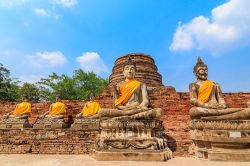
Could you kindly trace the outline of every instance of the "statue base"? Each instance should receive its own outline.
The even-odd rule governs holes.
[[[157,120],[114,120],[110,119],[108,120],[101,120],[100,123],[101,132],[96,141],[96,145],[95,152],[93,157],[98,160],[114,160],[118,161],[123,160],[128,161],[165,161],[172,158],[172,152],[167,146],[167,141],[162,135],[163,126],[161,121]]]
[[[26,128],[30,128],[32,127],[29,123],[28,119],[23,119],[7,118],[9,119],[4,119],[0,120],[0,129],[19,129]]]
[[[69,125],[63,121],[65,120],[63,119],[55,119],[46,118],[42,119],[38,119],[36,123],[33,126],[34,129],[58,129],[69,128]]]
[[[223,161],[250,161],[250,120],[234,120],[214,121],[196,120],[192,120],[190,128],[191,138],[193,141],[193,153],[197,158],[202,159],[214,160]]]
[[[82,118],[78,118],[76,119],[75,119],[73,124],[71,125],[71,129],[80,130],[91,130],[91,131],[95,130],[99,130],[100,128],[99,123],[99,119],[94,119]]]

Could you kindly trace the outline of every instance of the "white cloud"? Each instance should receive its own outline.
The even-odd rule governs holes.
[[[102,72],[107,72],[108,70],[107,66],[106,66],[101,58],[98,53],[94,52],[87,52],[83,54],[81,54],[83,55],[76,58],[77,61],[80,65],[82,69],[86,72],[92,72],[92,71],[97,74],[104,73]]]
[[[20,75],[18,79],[19,80],[23,83],[26,82],[31,83],[35,83],[37,82],[42,78],[44,77],[41,75]]]
[[[54,4],[64,7],[69,8],[74,6],[79,2],[76,0],[52,0],[52,2],[51,0],[52,4]]]
[[[28,2],[30,0],[0,0],[0,7],[9,8],[20,5],[22,5]]]
[[[50,16],[50,15],[45,9],[41,8],[35,8],[34,10],[37,15],[40,16]]]
[[[174,35],[172,43],[170,47],[170,51],[186,51],[194,49],[201,50],[205,50],[209,51],[214,54],[236,48],[242,45],[249,45],[250,43],[249,36],[250,38],[250,9],[250,0],[231,0],[215,8],[211,12],[211,16],[210,18],[202,16],[199,16],[193,19],[187,24],[179,24],[179,25]]]
[[[33,66],[41,68],[48,67],[52,67],[63,66],[67,61],[66,57],[60,52],[58,51],[54,52],[50,52],[44,51],[46,52],[38,52],[33,56],[28,56],[28,60]]]

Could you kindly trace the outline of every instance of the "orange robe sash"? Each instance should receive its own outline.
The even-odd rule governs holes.
[[[14,115],[19,115],[27,113],[30,113],[31,111],[31,104],[28,102],[23,102],[19,104],[18,103],[16,110],[11,114]]]
[[[130,80],[126,82],[125,82],[122,84],[121,85],[119,91],[120,89],[120,96],[115,102],[115,106],[120,105],[120,104],[123,105],[127,102],[136,89],[140,86],[140,82],[136,80]]]
[[[64,103],[60,102],[55,102],[57,103],[53,103],[51,107],[52,107],[50,111],[49,110],[49,115],[58,115],[66,113],[66,108]]]
[[[82,116],[88,116],[96,114],[100,109],[100,104],[98,102],[94,101],[91,101],[85,104],[83,109],[81,113],[84,115]]]
[[[204,103],[208,102],[210,96],[214,86],[214,83],[212,81],[208,80],[206,81],[204,81],[201,85],[199,89],[198,98],[199,101]]]

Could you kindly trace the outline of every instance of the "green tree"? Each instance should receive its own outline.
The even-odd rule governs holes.
[[[1,64],[0,65],[0,100],[15,101],[19,100],[20,98],[19,89],[19,87],[18,84],[20,82],[14,79],[10,78],[10,71]]]
[[[21,96],[25,94],[29,96],[29,100],[35,102],[39,101],[40,97],[40,95],[38,87],[36,87],[36,85],[29,83],[27,83],[27,82],[23,84],[20,88],[20,94]]]
[[[74,71],[74,73],[72,77],[67,76],[63,74],[62,75],[58,75],[55,73],[53,73],[46,78],[42,78],[37,84],[40,91],[40,96],[42,100],[54,100],[57,93],[58,94],[64,99],[71,100],[78,100],[85,99],[91,95],[98,95],[104,87],[106,87],[108,83],[108,81],[102,78],[91,72],[90,73],[86,73],[81,69],[79,69]]]

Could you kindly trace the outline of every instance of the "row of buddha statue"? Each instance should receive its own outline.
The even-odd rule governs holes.
[[[93,101],[86,103],[81,113],[80,113],[75,117],[79,118],[83,117],[92,119],[95,118],[110,118],[123,119],[130,118],[128,119],[147,118],[159,118],[162,113],[162,109],[149,109],[148,106],[149,102],[146,84],[143,83],[135,79],[136,65],[132,61],[130,57],[125,65],[124,63],[124,68],[123,73],[125,80],[113,86],[113,93],[115,109],[100,108],[99,102]],[[208,80],[208,68],[199,57],[193,71],[197,79],[197,81],[189,85],[190,96],[190,100],[194,107],[190,109],[190,113],[191,119],[216,120],[250,119],[250,112],[248,108],[227,108],[226,103],[223,97],[221,89],[218,83]],[[14,111],[4,115],[4,118],[12,118],[23,119],[28,118],[28,116],[31,111],[31,105],[28,101],[28,95],[23,95],[23,102],[17,105]],[[56,102],[51,105],[48,111],[38,118],[50,118],[61,119],[66,112],[66,108],[64,103],[62,103],[60,96],[56,96]]]
[[[84,106],[81,112],[76,115],[76,119],[74,124],[86,122],[89,123],[98,119],[98,125],[96,129],[101,131],[96,141],[96,149],[95,158],[99,160],[146,160],[163,161],[172,158],[172,152],[167,145],[167,140],[163,135],[163,128],[161,118],[164,110],[160,108],[150,108],[146,84],[135,79],[136,70],[136,66],[129,55],[127,62],[126,60],[123,70],[124,80],[116,85],[110,85],[114,100],[114,108],[101,108],[99,103],[91,98]],[[199,56],[197,62],[193,70],[197,80],[189,85],[190,97],[190,101],[193,106],[189,111],[193,124],[198,125],[200,122],[205,124],[210,121],[250,120],[250,108],[228,108],[225,101],[219,84],[208,79],[208,68]],[[66,106],[58,95],[55,103],[51,104],[49,110],[40,116],[35,124],[39,129],[39,124],[43,124],[43,121],[61,123],[66,112]],[[23,102],[17,105],[14,111],[4,115],[4,119],[27,119],[31,111],[31,105],[28,101],[28,97],[24,94]],[[194,134],[193,140],[199,150],[199,147],[206,157],[208,152],[204,151],[205,142],[199,143],[200,139],[195,137],[201,134]],[[80,129],[84,129],[86,125],[81,125]],[[194,133],[199,132],[195,128]],[[134,155],[127,156],[128,153]]]

